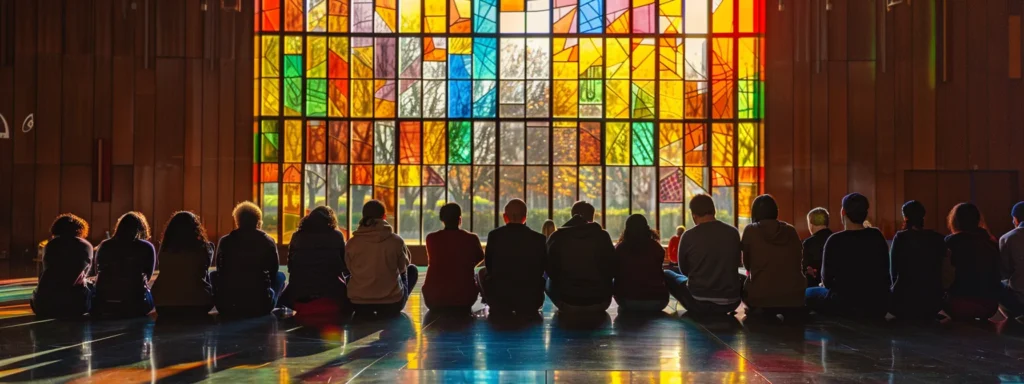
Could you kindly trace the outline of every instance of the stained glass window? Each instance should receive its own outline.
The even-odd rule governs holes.
[[[617,239],[629,214],[645,214],[667,241],[678,224],[692,225],[685,203],[697,193],[713,196],[720,219],[742,227],[750,222],[750,200],[763,190],[764,37],[764,1],[752,0],[265,0],[258,2],[255,27],[255,200],[264,206],[266,230],[282,242],[288,243],[302,216],[320,204],[334,207],[345,232],[357,225],[363,202],[381,199],[397,232],[413,245],[441,226],[436,210],[446,202],[458,202],[464,209],[464,227],[486,239],[487,231],[501,225],[501,209],[508,200],[522,197],[529,207],[528,224],[537,230],[547,218],[563,224],[574,201],[587,200],[597,207],[597,220]]]

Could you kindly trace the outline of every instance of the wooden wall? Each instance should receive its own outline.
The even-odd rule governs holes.
[[[805,213],[813,207],[824,206],[837,216],[843,195],[857,190],[871,199],[870,221],[891,237],[901,223],[900,207],[906,199],[924,199],[919,196],[905,196],[905,172],[911,170],[961,171],[966,170],[1011,170],[1024,173],[1024,160],[1019,156],[1024,145],[1024,85],[1020,78],[1020,21],[1022,2],[1014,0],[912,0],[887,12],[883,0],[784,0],[785,10],[778,11],[778,0],[769,0],[767,18],[766,191],[778,198],[784,219],[793,223],[806,235]],[[948,205],[928,214],[933,217],[945,215]],[[1009,207],[1005,207],[1005,215],[988,221],[1009,221]],[[1024,188],[1024,177],[1018,177],[1017,194]],[[842,228],[838,220],[832,220],[833,229]]]
[[[10,250],[10,259],[31,259],[35,243],[47,237],[52,219],[61,212],[73,212],[88,220],[93,228],[89,238],[96,244],[113,226],[119,215],[133,209],[146,214],[156,234],[175,210],[188,209],[202,215],[211,239],[232,229],[230,210],[235,203],[252,197],[253,1],[243,2],[241,11],[221,9],[221,1],[141,0],[0,0],[3,18],[0,33],[0,111],[11,127],[11,139],[0,139],[0,251]],[[94,172],[97,138],[110,145],[110,200],[96,202],[91,191],[97,187]],[[23,134],[22,121],[33,113],[35,128]]]

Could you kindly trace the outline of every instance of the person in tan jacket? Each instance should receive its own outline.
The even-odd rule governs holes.
[[[393,228],[386,220],[385,206],[377,200],[371,200],[364,205],[359,226],[346,246],[345,261],[351,274],[348,284],[348,296],[357,315],[366,315],[391,316],[399,314],[405,306],[411,291],[418,279],[418,272],[415,265],[411,263],[410,252],[402,238],[394,232]]]
[[[752,224],[745,227],[742,236],[742,261],[749,274],[744,289],[744,301],[748,308],[748,314],[765,314],[773,317],[779,314],[792,317],[804,312],[804,294],[807,282],[803,273],[802,246],[800,238],[792,225],[778,220],[778,207],[773,197],[769,195],[761,195],[754,199],[752,206]]]

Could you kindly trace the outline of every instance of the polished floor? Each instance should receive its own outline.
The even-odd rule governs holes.
[[[157,381],[174,382],[255,382],[460,383],[817,383],[821,382],[1004,383],[1024,382],[1024,324],[1004,322],[917,325],[865,324],[820,317],[802,325],[788,325],[738,318],[697,320],[676,312],[674,302],[663,314],[641,317],[617,314],[616,307],[599,316],[573,319],[558,315],[548,303],[536,319],[489,319],[483,306],[477,303],[474,316],[441,316],[427,312],[418,293],[412,297],[403,317],[378,321],[318,319],[279,315],[238,321],[168,322],[154,317],[115,321],[58,321],[34,319],[26,302],[34,280],[4,280],[0,294],[0,382],[87,382],[124,383]]]

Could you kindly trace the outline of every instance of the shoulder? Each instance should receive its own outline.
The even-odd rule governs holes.
[[[142,249],[155,253],[155,249],[154,245],[150,242],[146,240],[139,240],[136,246]]]
[[[1024,229],[1019,227],[1011,230],[1002,236],[1001,235],[1000,242],[1019,241],[1024,241]]]

